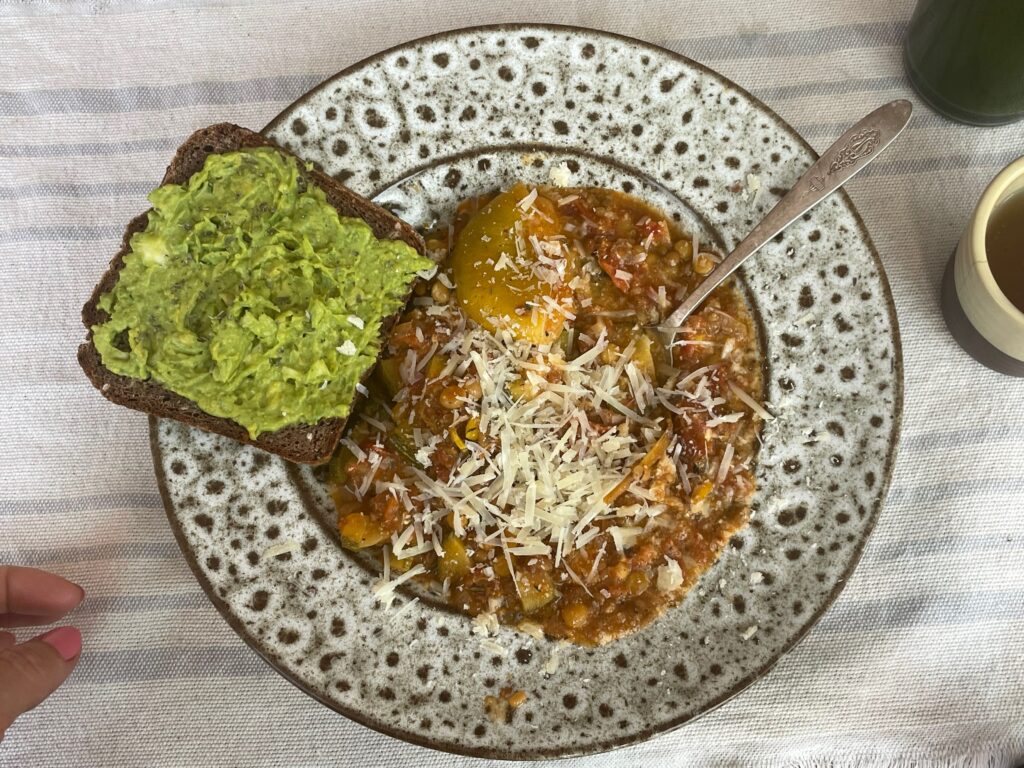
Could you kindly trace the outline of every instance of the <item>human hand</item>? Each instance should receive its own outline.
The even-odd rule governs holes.
[[[78,629],[69,626],[59,627],[17,645],[14,634],[3,628],[50,624],[58,620],[82,601],[84,593],[81,587],[61,577],[38,569],[12,566],[0,566],[0,740],[17,717],[38,705],[61,685],[77,664],[81,647],[81,635]]]

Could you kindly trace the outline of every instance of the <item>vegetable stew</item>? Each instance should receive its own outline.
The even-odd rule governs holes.
[[[327,471],[343,546],[381,553],[382,578],[374,590],[385,603],[411,578],[432,585],[450,605],[473,616],[475,632],[491,635],[501,623],[587,645],[604,643],[645,625],[684,595],[748,518],[759,424],[770,416],[760,403],[762,384],[758,341],[747,305],[732,281],[717,290],[666,345],[656,327],[719,259],[640,200],[611,190],[516,186],[499,194],[462,202],[451,224],[426,235],[439,271],[423,283],[393,331],[365,399]]]

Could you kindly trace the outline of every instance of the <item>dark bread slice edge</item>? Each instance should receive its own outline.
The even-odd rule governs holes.
[[[82,318],[87,331],[86,341],[78,348],[78,362],[91,382],[109,401],[163,418],[169,418],[249,444],[294,462],[318,465],[329,460],[343,432],[347,419],[330,418],[311,425],[293,425],[251,439],[246,429],[234,421],[208,414],[190,400],[151,380],[139,380],[113,373],[104,366],[92,339],[91,327],[107,320],[109,315],[98,308],[98,300],[116,284],[133,235],[144,230],[147,224],[148,211],[133,219],[128,225],[120,248],[83,308]],[[183,183],[202,168],[208,155],[253,147],[270,146],[286,154],[292,154],[259,134],[233,124],[221,123],[196,131],[179,147],[160,184]],[[353,192],[319,170],[309,171],[309,178],[324,190],[328,201],[341,215],[363,219],[378,239],[402,240],[423,254],[425,250],[423,240],[414,229],[386,210]],[[384,320],[381,333],[387,336],[398,317],[398,313]]]

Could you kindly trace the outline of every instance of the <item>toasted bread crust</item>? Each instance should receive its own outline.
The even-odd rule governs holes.
[[[98,306],[99,298],[115,286],[133,235],[144,230],[148,220],[148,211],[133,219],[127,226],[121,246],[81,311],[87,339],[78,349],[78,361],[92,384],[111,402],[163,418],[169,418],[252,445],[297,463],[320,464],[329,460],[345,428],[346,419],[329,418],[312,425],[293,425],[251,439],[243,426],[231,420],[213,416],[203,411],[192,401],[151,380],[139,380],[113,373],[104,366],[93,342],[91,328],[110,319]],[[183,183],[202,168],[208,155],[254,147],[271,146],[286,154],[291,154],[259,134],[232,124],[222,123],[196,131],[181,145],[167,169],[161,184]],[[313,169],[308,176],[324,191],[328,201],[341,215],[364,219],[378,239],[402,240],[423,254],[425,249],[422,239],[414,229],[383,208],[356,194],[325,174]],[[382,334],[387,335],[397,319],[397,313],[383,321]]]

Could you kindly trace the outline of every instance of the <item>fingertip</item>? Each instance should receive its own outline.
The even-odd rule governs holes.
[[[14,566],[0,566],[0,614],[20,613],[30,615],[63,615],[81,603],[86,593],[81,586],[58,575],[34,568]]]
[[[72,626],[64,626],[51,630],[36,638],[54,648],[64,661],[71,661],[80,654],[82,646],[82,638],[80,630]]]
[[[62,615],[67,613],[78,607],[83,601],[85,597],[85,590],[79,585],[68,581],[62,585],[60,589],[55,591],[51,594],[51,598]]]
[[[85,599],[85,589],[78,584],[62,577],[56,577],[60,580],[52,585],[51,598],[58,606],[63,613],[67,613],[77,607]]]

